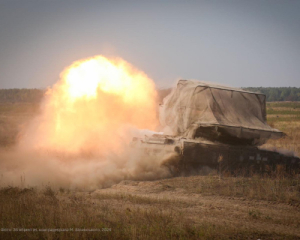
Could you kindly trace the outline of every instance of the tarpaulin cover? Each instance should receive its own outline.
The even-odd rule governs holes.
[[[192,80],[179,80],[177,86],[164,100],[164,102],[160,109],[160,118],[162,126],[170,128],[173,134],[193,138],[202,137],[219,141],[225,141],[237,144],[258,145],[263,144],[268,138],[278,138],[283,136],[282,132],[269,126],[266,122],[266,98],[264,94],[248,92],[238,89],[225,87]]]

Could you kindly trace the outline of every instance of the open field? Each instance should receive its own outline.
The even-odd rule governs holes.
[[[2,238],[13,239],[26,237],[33,239],[96,239],[100,237],[104,239],[296,239],[300,239],[299,183],[286,182],[285,184],[279,180],[266,180],[262,182],[257,177],[252,180],[233,178],[225,178],[221,180],[217,177],[211,176],[193,176],[147,182],[124,181],[107,189],[100,189],[93,192],[86,192],[70,191],[65,189],[53,190],[49,188],[38,190],[33,189],[3,188],[0,192],[1,228],[26,228],[29,232],[1,232]],[[42,229],[69,229],[68,232],[42,232]],[[77,231],[83,229],[99,229],[99,231],[87,232]],[[37,232],[31,231],[38,228]]]
[[[24,187],[17,188],[8,186],[0,189],[0,239],[151,239],[300,239],[300,176],[289,178],[279,175],[272,178],[257,176],[251,178],[235,177],[219,177],[216,173],[206,176],[197,176],[181,177],[152,181],[133,181],[125,180],[108,188],[91,191],[83,191],[60,188],[55,189],[48,186],[34,188],[26,185],[26,181],[20,175],[20,182]],[[300,131],[300,102],[267,103],[268,123],[288,134],[283,139],[270,141],[264,146],[269,147],[285,148],[294,151],[299,155]],[[20,103],[1,103],[0,108],[0,145],[7,149],[15,143],[23,127],[39,110],[38,104]],[[83,229],[94,229],[94,231],[83,231]]]
[[[282,139],[276,140],[270,140],[265,146],[274,146],[272,147],[287,149],[295,152],[300,157],[300,102],[268,102],[267,105],[267,120],[269,125],[282,131],[288,135]]]
[[[15,144],[20,134],[22,134],[22,130],[25,126],[39,111],[39,103],[0,103],[0,147],[8,147]]]

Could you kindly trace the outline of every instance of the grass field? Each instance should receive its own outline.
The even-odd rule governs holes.
[[[221,177],[213,173],[207,176],[199,176],[179,177],[153,181],[135,181],[125,180],[108,188],[91,191],[81,191],[62,188],[55,189],[47,186],[37,188],[8,186],[0,189],[0,239],[300,239],[300,177],[287,178],[281,175],[272,178],[256,176],[250,178],[242,177]],[[267,104],[268,121],[270,125],[285,132],[287,136],[279,140],[271,140],[264,146],[269,147],[285,148],[294,151],[299,155],[300,131],[300,103],[277,102]],[[22,128],[39,110],[38,105],[14,103],[0,105],[0,143],[2,147],[8,148],[16,142]]]
[[[39,103],[0,103],[0,147],[8,147],[16,143],[18,137],[22,132],[22,130],[29,120],[33,118],[39,111]]]
[[[271,140],[265,145],[269,146],[273,146],[277,148],[282,148],[290,150],[295,152],[299,157],[300,153],[300,102],[271,102],[267,104],[267,120],[269,125],[282,131],[288,135],[282,139],[276,140]]]

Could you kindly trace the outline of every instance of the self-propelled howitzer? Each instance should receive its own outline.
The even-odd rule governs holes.
[[[164,100],[160,108],[160,121],[162,126],[169,135],[157,134],[133,139],[133,146],[138,147],[148,154],[173,154],[174,156],[164,161],[164,165],[168,166],[177,172],[200,168],[206,166],[213,168],[226,170],[232,172],[238,172],[239,170],[248,171],[271,172],[276,170],[279,166],[287,172],[298,172],[300,168],[300,159],[292,153],[288,154],[268,150],[261,147],[268,139],[275,139],[283,137],[284,133],[269,126],[266,120],[266,97],[264,94],[245,91],[241,89],[231,88],[203,82],[188,80],[179,80],[176,86],[173,90]]]

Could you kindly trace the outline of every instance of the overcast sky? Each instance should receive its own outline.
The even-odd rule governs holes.
[[[216,82],[237,87],[252,86],[293,86],[300,87],[300,0],[244,0],[154,1],[142,1],[46,0],[0,0],[0,88],[42,88],[53,85],[59,78],[59,73],[74,61],[100,54],[107,56],[118,56],[131,63],[151,77],[159,87],[172,86],[177,79],[195,79]]]

